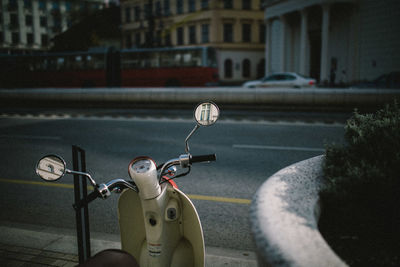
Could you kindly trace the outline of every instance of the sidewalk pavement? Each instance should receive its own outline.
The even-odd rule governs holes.
[[[32,267],[55,266],[69,267],[76,266],[78,262],[76,239],[74,231],[48,227],[42,227],[31,225],[11,225],[0,225],[0,266],[5,267]],[[223,248],[210,247],[206,247],[206,266],[216,267],[225,266],[256,267],[257,265],[255,252],[241,251]],[[92,249],[92,256],[103,249],[112,248],[120,248],[119,236],[110,234],[92,233],[91,245]]]

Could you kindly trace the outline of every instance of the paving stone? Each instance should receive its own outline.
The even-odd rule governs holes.
[[[23,267],[25,263],[25,262],[15,260],[7,259],[0,259],[0,266],[5,267]]]

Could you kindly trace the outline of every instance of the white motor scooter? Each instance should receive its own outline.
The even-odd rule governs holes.
[[[204,266],[205,260],[205,252],[203,232],[197,211],[190,200],[176,185],[173,179],[189,174],[192,163],[215,161],[216,155],[192,156],[189,152],[188,140],[200,126],[208,126],[214,124],[219,116],[219,108],[212,102],[198,104],[194,112],[194,116],[197,122],[195,127],[185,140],[186,148],[186,153],[157,167],[155,162],[150,157],[139,157],[132,160],[128,167],[128,171],[132,180],[116,179],[104,184],[97,184],[93,178],[88,173],[73,171],[66,168],[65,162],[61,157],[54,155],[48,155],[44,157],[37,163],[36,172],[41,178],[47,181],[55,181],[67,174],[77,174],[87,177],[94,188],[93,192],[89,194],[85,200],[86,204],[99,197],[105,199],[113,192],[121,193],[118,204],[118,215],[121,239],[121,248],[134,257],[140,266],[172,266],[177,267]],[[176,165],[182,169],[178,172]],[[84,203],[75,203],[79,206]]]

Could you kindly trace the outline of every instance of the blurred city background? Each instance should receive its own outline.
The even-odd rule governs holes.
[[[0,82],[1,88],[20,87],[93,87],[118,86],[126,87],[159,86],[200,86],[241,85],[246,81],[260,79],[276,72],[286,74],[272,78],[276,83],[262,83],[259,87],[300,86],[293,81],[298,78],[290,73],[314,79],[319,86],[340,87],[352,86],[361,87],[399,88],[400,36],[397,24],[400,6],[397,0],[374,1],[370,0],[281,1],[273,0],[129,0],[114,1],[92,0],[1,0],[0,5],[0,59],[2,76]]]
[[[217,162],[194,167],[191,175],[176,181],[184,193],[188,193],[198,210],[203,225],[206,247],[228,248],[249,255],[255,248],[249,225],[249,206],[256,191],[269,176],[289,165],[324,153],[326,144],[343,143],[344,124],[356,107],[361,111],[372,111],[394,101],[400,94],[400,31],[398,25],[400,14],[400,0],[156,0],[0,0],[0,183],[3,189],[0,199],[0,227],[45,231],[51,229],[58,233],[74,230],[72,179],[65,178],[52,187],[41,184],[34,171],[35,164],[44,154],[56,154],[64,157],[71,168],[71,145],[77,145],[86,150],[88,170],[99,183],[115,178],[127,178],[127,164],[136,156],[149,155],[159,163],[184,153],[184,140],[194,126],[192,108],[204,100],[214,101],[220,106],[221,118],[215,126],[200,129],[191,140],[190,148],[193,154],[217,154]],[[99,236],[118,241],[117,196],[105,201],[91,203],[90,222],[91,230]],[[4,239],[0,243],[24,246],[23,240]]]

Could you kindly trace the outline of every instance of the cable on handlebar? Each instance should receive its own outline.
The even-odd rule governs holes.
[[[191,167],[190,166],[186,167],[188,168],[188,171],[184,173],[182,173],[174,177],[170,178],[168,179],[170,180],[165,179],[159,183],[160,185],[167,182],[171,180],[173,180],[177,178],[185,176],[190,173],[191,169]]]

